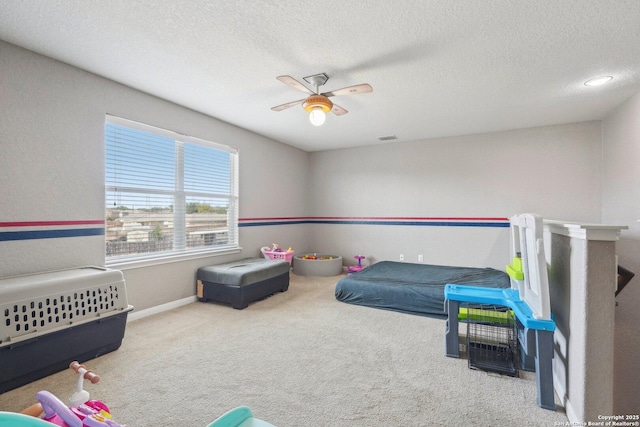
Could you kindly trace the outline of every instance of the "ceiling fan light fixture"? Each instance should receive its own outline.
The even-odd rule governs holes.
[[[311,95],[304,101],[303,106],[304,109],[309,112],[316,108],[319,108],[326,113],[330,111],[333,107],[333,103],[325,96],[318,94],[316,95]]]
[[[303,108],[310,113],[309,119],[312,124],[316,126],[320,126],[324,123],[326,119],[326,115],[333,107],[333,103],[325,96],[318,94],[307,97],[303,104]]]
[[[326,120],[326,113],[320,108],[315,108],[311,110],[309,117],[311,123],[316,126],[321,126]]]

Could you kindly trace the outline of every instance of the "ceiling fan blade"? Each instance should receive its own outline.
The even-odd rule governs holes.
[[[276,111],[281,111],[283,110],[294,106],[300,104],[305,101],[306,97],[305,99],[303,99],[291,102],[273,107],[272,106],[271,110]]]
[[[284,83],[289,85],[294,88],[309,94],[315,94],[315,92],[314,92],[309,89],[304,85],[292,77],[291,76],[283,75],[285,76],[280,76],[276,78],[278,80]]]
[[[342,95],[358,94],[372,92],[373,88],[368,84],[360,84],[356,85],[347,87],[335,90],[330,92],[322,93],[323,96],[329,97],[333,96]]]
[[[348,113],[348,111],[339,105],[333,104],[333,106],[331,110],[332,113],[338,116]]]

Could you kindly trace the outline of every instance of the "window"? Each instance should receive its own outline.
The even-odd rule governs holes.
[[[229,147],[107,115],[105,126],[106,254],[107,263],[112,263],[161,258],[176,255],[238,249],[237,219],[238,215],[238,151]]]

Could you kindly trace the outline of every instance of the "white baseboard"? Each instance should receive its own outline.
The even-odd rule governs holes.
[[[578,417],[575,410],[574,410],[573,406],[569,400],[567,399],[566,403],[565,404],[565,409],[567,417],[569,421],[572,425],[583,425],[584,421],[583,422],[582,417]]]
[[[127,318],[127,323],[130,322],[169,310],[185,305],[198,301],[197,300],[196,296],[189,297],[163,304],[139,311],[134,311],[129,314]]]

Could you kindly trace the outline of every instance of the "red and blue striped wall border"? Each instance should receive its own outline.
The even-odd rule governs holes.
[[[510,225],[509,219],[502,217],[340,217],[333,216],[329,217],[284,217],[262,218],[239,218],[239,227],[265,226],[293,224],[339,224],[372,225],[411,226],[433,226],[470,227],[508,228]]]
[[[0,222],[0,241],[8,241],[57,238],[95,236],[105,234],[105,220],[68,220],[66,221],[33,221],[11,222]]]
[[[296,224],[336,224],[361,225],[412,226],[449,227],[475,227],[506,228],[510,226],[509,219],[501,217],[347,217],[330,216],[326,217],[281,217],[259,218],[239,218],[238,227],[268,226]],[[0,241],[10,241],[40,239],[74,237],[96,236],[105,234],[105,225],[104,220],[71,220],[67,221],[37,221],[15,222],[0,222]]]

